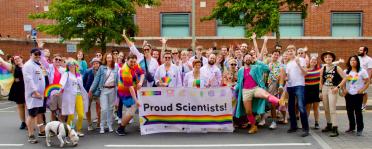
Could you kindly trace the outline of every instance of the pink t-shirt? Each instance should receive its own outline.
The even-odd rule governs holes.
[[[244,79],[243,88],[246,89],[251,89],[257,86],[256,82],[254,80],[250,74],[250,68],[245,68],[244,71]]]

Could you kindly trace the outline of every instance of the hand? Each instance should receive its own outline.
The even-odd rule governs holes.
[[[163,38],[160,40],[162,44],[166,44],[167,40],[164,38]]]
[[[295,62],[299,65],[300,65],[300,61],[299,57],[296,57]]]
[[[138,108],[139,107],[141,106],[141,105],[139,101],[137,99],[135,102]]]
[[[88,94],[89,98],[93,97],[92,96],[92,91],[89,91]]]
[[[37,43],[39,48],[43,48],[45,44],[45,43],[39,40],[37,40]]]
[[[256,33],[253,33],[251,37],[251,39],[256,39]]]
[[[264,41],[266,44],[268,40],[268,36],[264,36]]]
[[[336,87],[335,86],[332,90],[332,94],[336,94],[338,92],[338,88]]]
[[[322,99],[323,97],[322,92],[319,93],[319,98]]]
[[[137,86],[137,90],[140,90],[143,84],[142,83],[138,83]]]
[[[360,89],[362,90],[358,90],[358,94],[364,94],[364,90]]]
[[[148,42],[145,40],[143,42],[143,46],[147,45]]]
[[[126,37],[126,31],[127,30],[123,29],[122,36],[125,37]]]
[[[308,47],[306,45],[304,48],[304,52],[307,52],[308,51]]]
[[[39,92],[34,92],[32,95],[33,98],[42,99],[43,98]]]

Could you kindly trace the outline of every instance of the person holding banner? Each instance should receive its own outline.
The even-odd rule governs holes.
[[[185,75],[184,81],[183,85],[184,84],[185,87],[204,88],[207,86],[208,80],[204,75],[201,75],[201,71],[200,70],[202,62],[198,59],[195,59],[193,62],[193,70],[189,72]]]
[[[116,131],[116,133],[120,136],[126,135],[125,128],[133,117],[136,111],[138,106],[140,106],[140,104],[137,98],[137,92],[141,87],[145,77],[144,72],[141,68],[137,63],[137,56],[132,54],[130,54],[127,59],[127,61],[123,66],[119,72],[118,92],[119,100],[122,100],[123,105],[128,109],[122,118],[122,122],[121,123]]]
[[[172,64],[171,59],[172,56],[171,53],[167,52],[163,55],[163,59],[165,63],[160,66],[156,71],[155,76],[155,84],[159,87],[181,87],[182,85],[180,72],[178,68],[175,64]]]
[[[245,66],[239,69],[238,74],[238,80],[236,85],[235,90],[238,94],[238,101],[236,109],[235,116],[238,118],[246,114],[249,121],[251,125],[251,127],[248,132],[250,134],[255,134],[258,130],[253,112],[259,114],[265,113],[265,107],[266,101],[261,99],[266,99],[272,104],[276,106],[280,100],[278,98],[272,95],[265,91],[266,87],[263,78],[263,74],[269,71],[269,67],[265,64],[260,61],[256,60],[256,57],[249,54],[244,56],[244,62]],[[252,99],[257,98],[259,99]]]

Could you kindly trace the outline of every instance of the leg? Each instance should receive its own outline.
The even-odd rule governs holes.
[[[276,106],[278,104],[279,100],[279,99],[274,96],[270,94],[266,91],[264,89],[257,87],[259,88],[256,88],[254,93],[254,97],[259,98],[267,99],[269,102]]]
[[[121,119],[122,118],[123,106],[122,100],[119,99],[118,103],[117,116]]]
[[[337,126],[337,124],[336,120],[337,120],[336,116],[337,116],[336,110],[338,95],[339,97],[338,93],[334,94],[330,93],[332,94],[329,94],[328,102],[329,104],[329,108],[330,120],[333,126]]]
[[[309,112],[308,117],[310,114],[310,110],[313,104],[309,103],[310,104],[306,104],[306,110],[308,114]]]
[[[304,95],[304,86],[297,86],[296,89],[295,93],[297,98],[298,104],[298,108],[300,113],[302,128],[304,132],[309,132],[308,115],[307,117],[306,106]]]
[[[77,95],[76,98],[76,103],[75,105],[76,111],[78,118],[76,125],[76,129],[78,133],[81,133],[82,123],[83,125],[84,111],[84,104],[83,99],[81,95]]]
[[[111,132],[113,131],[112,126],[113,122],[112,124],[113,116],[113,110],[115,98],[116,98],[114,89],[110,89],[109,95],[108,98],[108,105],[107,120],[107,124],[109,128],[110,133]]]
[[[100,105],[101,111],[100,115],[101,113],[100,126],[100,133],[104,133],[104,127],[106,120],[107,111],[108,109],[107,110],[108,104],[108,95],[105,93],[107,92],[106,89],[103,89],[100,97]]]
[[[355,120],[354,113],[353,102],[352,95],[348,94],[345,97],[346,104],[347,114],[349,122],[349,127],[348,131],[352,131],[355,130]]]
[[[47,146],[50,147],[51,146],[50,143],[50,131],[49,127],[47,127],[45,128],[46,142]]]
[[[57,135],[57,137],[60,142],[60,147],[63,147],[65,143],[64,142],[63,137],[61,135]]]
[[[355,113],[357,125],[357,132],[362,132],[364,128],[363,118],[362,111],[361,107],[363,103],[363,96],[365,95],[358,94],[354,96],[357,98],[354,98],[355,104]]]
[[[323,86],[323,90],[322,94],[323,98],[323,105],[325,113],[325,119],[326,117],[327,124],[331,124],[332,123],[331,121],[330,114],[329,99],[329,94],[333,94],[332,93],[329,87],[325,86]]]
[[[25,122],[25,105],[23,104],[17,104],[17,108],[20,120],[22,121],[20,122]]]
[[[296,104],[295,106],[295,98],[294,87],[288,87],[287,89],[289,97],[288,102],[288,111],[290,118],[290,129],[294,130],[298,128],[297,125],[296,115],[295,108]]]
[[[68,115],[67,119],[67,123],[66,121],[67,125],[70,125],[71,128],[73,125],[72,123],[74,119],[74,114],[70,114],[72,115]]]
[[[100,126],[101,116],[100,100],[101,99],[97,99],[95,100],[96,104],[96,108],[97,122],[97,126]],[[100,97],[96,97],[94,98],[98,98]]]
[[[92,100],[94,99],[90,98],[89,97],[88,110],[86,114],[87,121],[88,123],[88,127],[92,125],[91,112],[91,108]]]
[[[313,102],[313,106],[314,118],[316,123],[319,122],[319,102],[315,102],[314,104]]]

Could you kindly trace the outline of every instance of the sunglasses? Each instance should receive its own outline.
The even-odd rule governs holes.
[[[171,57],[163,57],[166,59],[171,59]]]
[[[237,64],[229,64],[232,66],[237,66]]]
[[[55,58],[54,60],[57,61],[62,61],[62,59]]]
[[[34,56],[41,56],[41,52],[36,52],[35,51]]]
[[[178,54],[180,53],[171,53],[174,55]]]
[[[303,52],[299,52],[298,54],[305,54]]]
[[[151,49],[147,48],[142,49],[145,51],[149,51]]]

